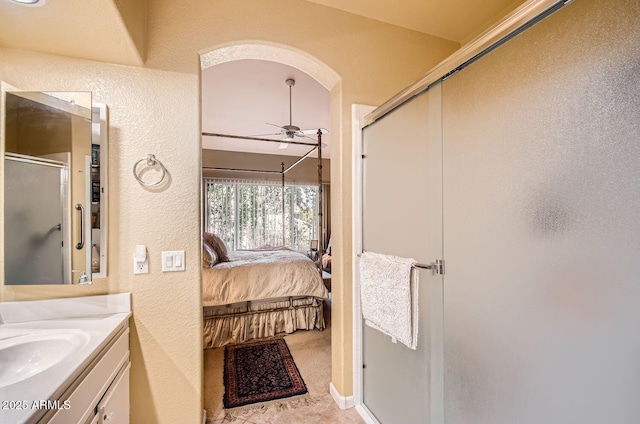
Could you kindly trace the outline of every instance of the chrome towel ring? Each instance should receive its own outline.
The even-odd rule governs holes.
[[[147,187],[151,187],[156,186],[163,182],[167,174],[167,170],[160,160],[159,160],[152,154],[148,154],[146,157],[139,160],[134,164],[133,169],[133,174],[136,180],[142,185]],[[158,165],[161,169],[162,173],[158,181],[149,183],[145,182],[138,176],[137,169],[138,165],[145,160],[148,166],[151,167]]]

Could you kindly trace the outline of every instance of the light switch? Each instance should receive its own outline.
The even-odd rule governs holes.
[[[162,251],[162,272],[184,271],[185,269],[185,250],[179,251]]]
[[[174,254],[174,271],[184,271],[185,269],[185,252],[186,251],[183,250],[179,251],[175,251]]]

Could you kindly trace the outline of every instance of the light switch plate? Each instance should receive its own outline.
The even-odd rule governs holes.
[[[185,271],[185,253],[184,249],[179,251],[162,251],[162,272]]]

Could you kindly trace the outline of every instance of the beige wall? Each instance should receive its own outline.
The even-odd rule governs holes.
[[[131,345],[132,372],[131,381],[131,423],[198,423],[202,413],[202,337],[200,304],[199,193],[200,157],[198,76],[99,63],[0,48],[0,79],[24,90],[92,91],[94,100],[109,105],[109,261],[108,278],[96,280],[92,286],[1,287],[0,300],[7,301],[124,292],[131,291],[133,310]],[[170,183],[161,189],[147,190],[135,181],[131,171],[133,163],[148,153],[153,153],[164,163],[170,173]],[[186,249],[186,272],[161,273],[160,251]],[[146,244],[150,257],[150,274],[132,276],[132,257],[135,244]]]
[[[351,104],[356,103],[378,105],[415,80],[458,48],[457,43],[299,0],[221,0],[206,2],[191,0],[178,3],[170,0],[158,0],[149,4],[148,24],[150,31],[148,40],[147,65],[163,69],[195,73],[195,65],[185,58],[195,52],[206,53],[218,47],[255,42],[285,46],[311,56],[337,73],[342,81],[331,88],[332,142],[331,179],[333,183],[331,192],[333,261],[332,272],[332,382],[341,395],[349,396],[353,395],[352,342],[351,219],[352,197],[351,172]]]
[[[342,396],[352,395],[351,206],[351,103],[380,104],[458,48],[458,44],[299,0],[246,0],[186,1],[156,0],[148,3],[147,66],[160,71],[0,49],[0,79],[27,90],[92,90],[94,99],[110,107],[109,143],[110,237],[108,277],[84,287],[3,287],[0,295],[3,301],[132,291],[133,300],[132,367],[132,423],[198,423],[202,410],[201,292],[199,262],[200,159],[201,151],[199,117],[198,54],[221,46],[252,42],[277,44],[311,56],[338,74],[341,80],[330,88],[333,142],[331,163],[333,248],[332,381]],[[146,190],[134,181],[131,171],[132,164],[149,152],[163,161],[170,173],[170,184],[162,190]],[[186,249],[187,272],[165,274],[160,271],[160,250]],[[149,275],[131,275],[133,245],[146,243],[151,259]]]

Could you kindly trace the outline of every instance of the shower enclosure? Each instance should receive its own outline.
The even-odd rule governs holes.
[[[420,275],[420,333],[417,352],[393,343],[390,338],[363,325],[362,344],[362,405],[369,411],[371,422],[389,423],[476,424],[602,423],[633,424],[640,422],[640,307],[640,23],[640,3],[635,0],[576,0],[478,58],[428,85],[422,92],[363,128],[363,248],[429,263],[439,258],[438,244],[446,264],[441,293],[433,290],[438,275]]]

